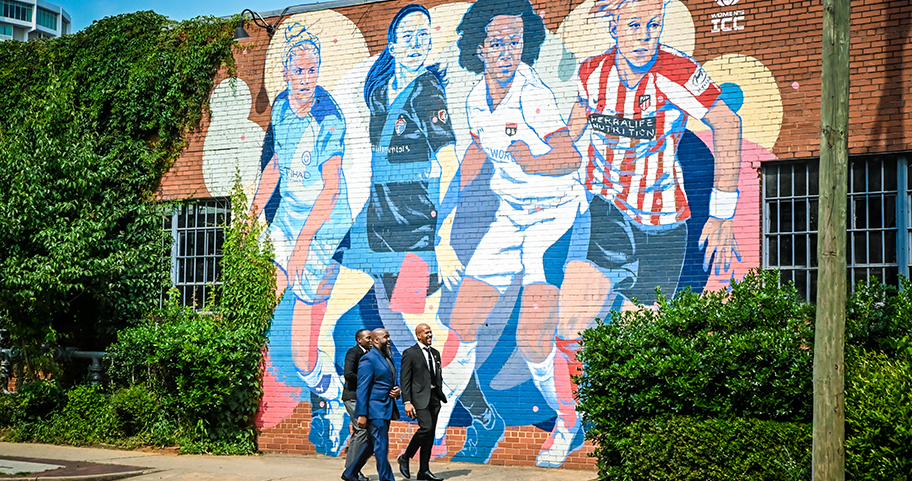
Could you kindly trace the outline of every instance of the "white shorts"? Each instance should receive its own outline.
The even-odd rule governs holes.
[[[522,286],[546,282],[544,263],[545,252],[572,227],[583,199],[574,198],[562,204],[546,206],[536,205],[514,204],[502,199],[494,221],[481,240],[466,268],[465,275],[487,283],[503,294],[513,282],[515,275],[522,274]]]
[[[295,296],[306,303],[311,304],[324,301],[327,296],[321,293],[322,287],[331,286],[338,271],[338,265],[333,259],[340,240],[332,236],[321,235],[319,230],[312,240],[309,247],[303,273],[288,279],[288,285]],[[266,231],[274,247],[274,261],[288,276],[288,264],[295,247],[296,237],[293,233],[286,233],[274,223]]]

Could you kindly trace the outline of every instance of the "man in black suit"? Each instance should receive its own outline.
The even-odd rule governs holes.
[[[358,426],[356,413],[356,392],[358,380],[358,367],[361,357],[371,348],[370,329],[361,329],[356,332],[356,345],[349,349],[345,357],[343,377],[345,381],[342,395],[342,399],[351,421],[352,432],[346,456],[345,466],[347,467],[356,460],[362,445],[368,441],[368,429]],[[361,481],[368,481],[367,477],[359,472],[356,477]]]
[[[402,474],[405,478],[410,479],[409,460],[420,450],[420,466],[417,478],[420,480],[443,481],[429,470],[429,463],[433,446],[440,404],[448,402],[442,388],[441,356],[439,352],[431,346],[433,334],[428,324],[421,324],[416,327],[415,333],[418,343],[405,350],[402,354],[400,383],[406,416],[418,421],[419,428],[411,440],[404,454],[397,459]]]

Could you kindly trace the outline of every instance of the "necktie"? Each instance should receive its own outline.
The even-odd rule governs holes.
[[[424,347],[426,348],[422,348],[425,353],[429,370],[432,376],[433,377],[435,373],[434,366],[434,362],[433,357],[430,352],[429,348]]]

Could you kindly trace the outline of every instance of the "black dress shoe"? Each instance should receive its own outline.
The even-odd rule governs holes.
[[[436,481],[443,481],[443,478],[438,477],[428,470],[429,471],[425,471],[418,473],[417,479],[419,480]]]
[[[398,456],[397,459],[399,467],[401,473],[406,479],[410,479],[409,459],[402,457],[404,456]]]
[[[359,479],[358,478],[354,478],[346,477],[343,472],[341,479],[344,481],[359,481]]]
[[[365,475],[362,473],[358,473],[358,481],[369,481],[369,478]]]

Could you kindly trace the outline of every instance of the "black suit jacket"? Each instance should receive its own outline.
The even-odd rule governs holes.
[[[358,367],[360,360],[364,353],[361,347],[357,345],[348,350],[345,357],[343,374],[344,382],[342,397],[342,401],[356,401],[356,392],[358,380]]]
[[[403,351],[400,372],[400,385],[403,403],[411,402],[416,409],[426,409],[433,396],[441,402],[446,404],[447,400],[442,389],[442,374],[440,353],[432,347],[430,349],[435,365],[436,380],[432,379],[431,374],[428,369],[426,357],[419,344],[417,343]],[[432,385],[436,387],[432,390]]]

